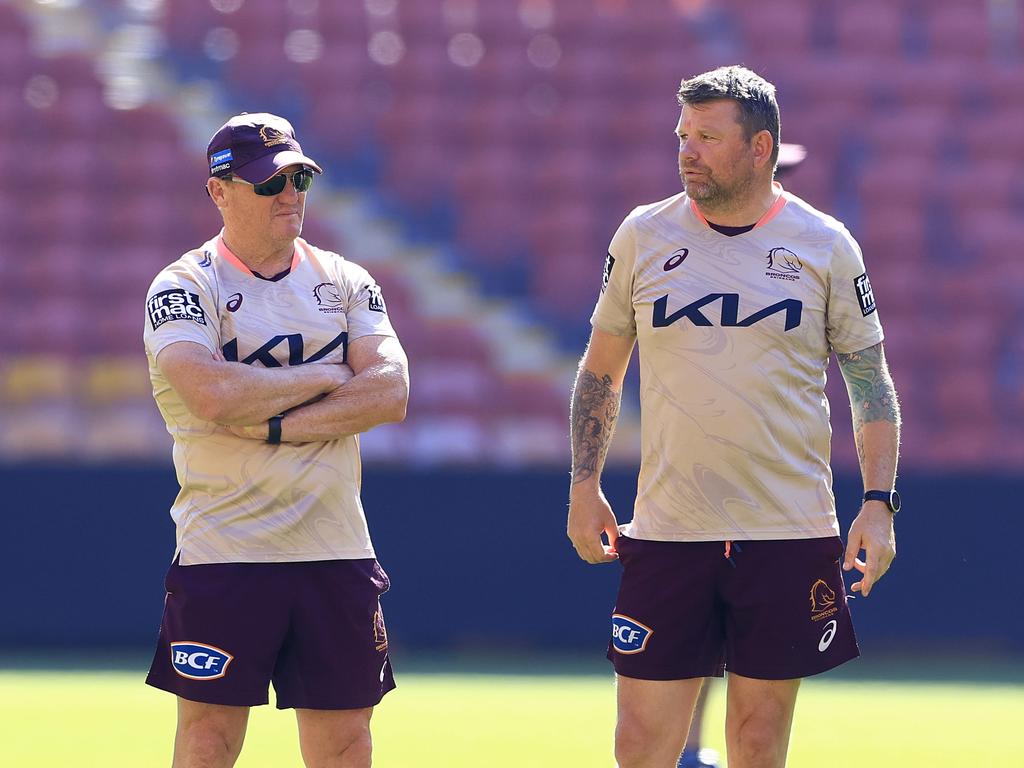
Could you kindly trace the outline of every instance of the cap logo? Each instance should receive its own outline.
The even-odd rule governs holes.
[[[211,172],[214,173],[228,168],[233,158],[231,149],[225,149],[210,156],[210,162]]]
[[[270,147],[283,144],[290,145],[290,140],[284,133],[277,129],[269,126],[261,126],[259,133],[266,147]]]

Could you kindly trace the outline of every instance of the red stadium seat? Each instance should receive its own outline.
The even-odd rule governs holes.
[[[987,10],[983,4],[972,3],[957,5],[951,3],[931,10],[924,15],[926,34],[932,56],[938,58],[958,58],[974,61],[982,60],[988,53],[990,48],[989,20]]]
[[[846,55],[859,56],[869,55],[881,58],[897,58],[901,56],[902,49],[904,18],[905,9],[899,4],[877,0],[866,2],[852,2],[835,3],[835,17],[836,35],[841,52]]]

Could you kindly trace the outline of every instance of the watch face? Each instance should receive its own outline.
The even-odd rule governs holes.
[[[896,490],[893,490],[890,495],[889,505],[891,509],[894,513],[899,511],[901,507],[901,498],[899,494]]]

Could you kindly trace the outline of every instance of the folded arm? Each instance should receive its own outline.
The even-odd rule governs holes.
[[[385,336],[364,336],[350,343],[348,350],[348,361],[355,376],[316,402],[307,404],[288,412],[282,422],[282,442],[305,442],[326,441],[366,431],[380,424],[398,422],[405,418],[409,391],[408,360],[397,338]],[[267,434],[266,427],[262,427],[261,433],[255,436],[265,439]]]
[[[351,374],[345,365],[321,364],[275,368],[263,368],[224,360],[201,344],[188,341],[179,341],[165,347],[157,356],[156,364],[173,389],[181,397],[189,411],[199,418],[225,425],[248,425],[265,423],[270,417],[337,389]]]

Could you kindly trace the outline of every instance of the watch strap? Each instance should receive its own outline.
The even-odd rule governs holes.
[[[282,432],[282,427],[283,415],[274,415],[268,421],[268,437],[266,442],[270,444],[277,445],[281,444]]]
[[[863,502],[872,501],[882,501],[894,514],[899,510],[899,506],[894,505],[893,498],[895,491],[873,490],[869,490],[864,493],[863,498]]]

